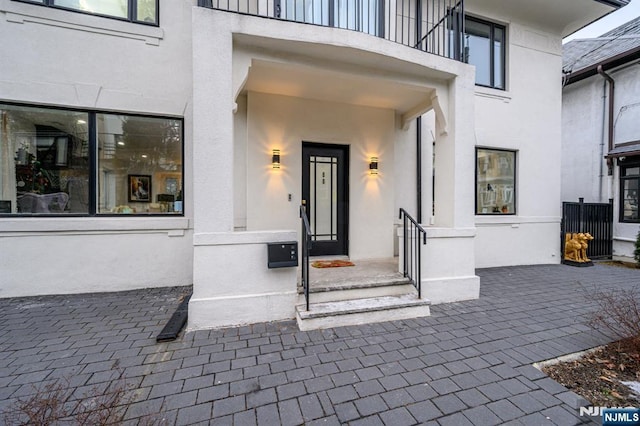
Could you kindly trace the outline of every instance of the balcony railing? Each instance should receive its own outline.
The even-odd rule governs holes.
[[[464,38],[455,35],[464,34],[464,0],[239,0],[198,0],[199,6],[244,14],[330,27],[342,28],[366,33],[437,55],[460,60],[462,50],[460,44]]]

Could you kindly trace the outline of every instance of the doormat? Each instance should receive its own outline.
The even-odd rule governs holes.
[[[311,263],[311,267],[312,266],[316,268],[325,268],[340,267],[355,266],[355,264],[349,261],[343,260],[323,260],[319,261],[315,261]]]

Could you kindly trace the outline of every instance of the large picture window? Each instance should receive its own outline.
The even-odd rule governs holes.
[[[183,155],[182,120],[176,119],[124,115],[0,104],[0,214],[23,215],[174,214],[182,214]]]
[[[98,141],[98,182],[99,194],[98,213],[177,213],[181,212],[182,162],[182,123],[178,120],[108,114],[96,114]]]
[[[516,214],[516,152],[505,150],[481,148],[476,148],[476,215],[492,215]]]
[[[25,2],[34,3],[46,6],[73,10],[85,13],[93,14],[147,24],[158,25],[158,0],[19,0]]]
[[[640,161],[630,164],[626,164],[620,167],[620,222],[640,222],[638,211],[640,188]]]

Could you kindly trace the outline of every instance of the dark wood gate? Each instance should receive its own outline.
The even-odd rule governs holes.
[[[611,258],[613,250],[613,201],[611,198],[609,203],[584,203],[584,199],[580,197],[579,202],[563,202],[563,207],[561,227],[561,253],[564,253],[565,233],[577,233],[582,232],[591,234],[594,238],[589,244],[587,252],[587,256],[592,259],[598,259]]]

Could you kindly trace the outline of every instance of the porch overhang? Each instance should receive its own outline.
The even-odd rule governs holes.
[[[432,109],[437,101],[436,89],[432,87],[404,83],[396,79],[374,77],[367,73],[343,72],[330,69],[291,63],[253,59],[245,82],[241,88],[239,93],[254,92],[349,104],[353,105],[394,110],[401,119],[400,126],[406,129],[410,121]],[[444,121],[444,113],[440,118]]]
[[[233,32],[234,63],[234,90],[235,98],[248,92],[256,92],[394,110],[401,128],[407,129],[413,119],[433,109],[442,124],[442,129],[446,129],[446,102],[449,83],[458,77],[473,73],[473,67],[454,60],[433,55],[366,34],[335,28],[325,28],[321,31],[313,31],[313,26],[281,21],[274,22],[243,16],[242,20],[252,21],[259,26],[260,32],[254,25],[242,25],[242,32]],[[289,30],[283,32],[281,26],[291,26]]]

